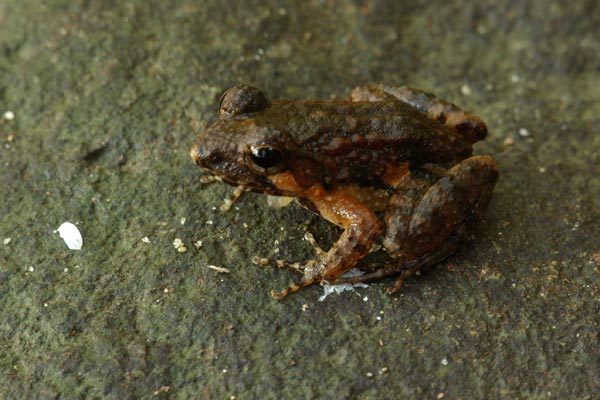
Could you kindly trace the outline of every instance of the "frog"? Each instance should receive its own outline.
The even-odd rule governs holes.
[[[297,262],[257,257],[251,259],[255,264],[293,269],[302,276],[283,290],[271,292],[279,300],[304,287],[314,284],[364,283],[390,276],[397,276],[390,293],[398,292],[406,278],[426,267],[439,263],[455,252],[483,218],[499,176],[498,164],[491,155],[473,155],[473,144],[485,138],[489,131],[482,119],[428,92],[410,87],[379,84],[353,88],[348,98],[312,99],[269,99],[258,87],[242,84],[226,90],[220,100],[217,120],[199,133],[191,149],[192,160],[207,173],[210,181],[220,181],[236,187],[234,198],[247,191],[290,198],[343,230],[329,250],[322,250],[310,234],[305,237],[313,245],[315,257]],[[364,257],[380,246],[388,253],[387,261],[366,263]],[[347,274],[356,267],[360,274]]]

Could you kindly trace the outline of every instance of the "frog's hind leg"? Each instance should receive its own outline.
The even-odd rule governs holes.
[[[404,280],[417,272],[423,268],[441,261],[455,250],[450,243],[447,243],[435,252],[427,254],[422,257],[403,263],[394,260],[385,263],[369,264],[369,272],[363,275],[354,276],[345,278],[343,277],[327,283],[334,285],[341,284],[354,284],[374,281],[392,275],[398,275],[394,286],[389,289],[389,293],[393,294],[400,290]]]
[[[483,139],[487,136],[487,128],[484,122],[480,118],[465,111],[453,104],[443,100],[430,93],[405,86],[395,86],[380,84],[375,86],[359,87],[352,90],[350,97],[352,101],[374,101],[399,100],[404,102],[426,114],[431,118],[453,129],[473,143]]]
[[[341,277],[333,281],[326,282],[331,285],[346,284],[352,284],[368,282],[380,279],[390,275],[405,274],[413,269],[418,270],[421,265],[420,260],[414,260],[405,264],[399,265],[398,262],[372,263],[366,266],[369,272],[362,275],[358,275],[349,277]],[[360,264],[357,268],[361,269]]]
[[[398,187],[403,189],[390,199],[390,207],[385,217],[387,229],[383,243],[388,252],[394,259],[382,271],[387,274],[402,273],[392,291],[398,290],[405,278],[423,267],[437,263],[456,251],[461,240],[465,238],[471,228],[483,215],[491,198],[492,192],[498,177],[498,170],[495,161],[490,156],[475,156],[461,162],[450,169],[425,190],[422,189],[428,185],[427,179],[420,179],[415,172],[415,177],[406,177],[408,181]]]

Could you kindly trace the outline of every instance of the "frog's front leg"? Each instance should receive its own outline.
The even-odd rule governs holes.
[[[383,231],[383,224],[371,210],[356,199],[342,190],[329,192],[319,185],[315,185],[304,192],[304,197],[321,216],[345,230],[334,245],[326,252],[318,250],[315,259],[299,263],[288,263],[284,265],[303,272],[303,278],[280,292],[274,292],[273,296],[281,300],[290,293],[317,282],[326,281],[335,281],[354,266],[358,261],[368,254],[377,239]]]
[[[225,198],[223,204],[219,208],[220,212],[225,212],[229,211],[231,207],[241,196],[245,192],[250,190],[243,185],[237,185],[231,195],[227,198]],[[204,175],[200,177],[200,182],[204,184],[210,184],[216,182],[222,182],[222,179],[220,177],[213,175]]]
[[[291,262],[286,260],[276,259],[263,258],[256,256],[252,258],[252,262],[257,265],[267,266],[271,266],[279,268],[286,268],[291,269],[303,275],[307,267],[311,266],[311,265],[316,263],[316,260],[322,257],[327,253],[318,245],[311,233],[305,232],[304,239],[310,243],[314,250],[316,255],[316,259],[300,262]]]

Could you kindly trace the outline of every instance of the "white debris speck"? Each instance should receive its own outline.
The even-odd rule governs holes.
[[[180,238],[176,238],[173,242],[173,246],[177,249],[178,252],[183,253],[187,251],[187,249],[184,244],[182,240]]]
[[[34,267],[33,266],[29,266],[28,269],[29,272],[34,272]]]
[[[12,239],[9,237],[3,239],[3,243],[4,245],[8,245],[11,241]]]
[[[220,267],[213,265],[207,265],[207,268],[212,269],[220,273],[230,273],[230,270],[226,268],[222,267]]]
[[[186,220],[185,216],[184,218],[183,216],[180,220],[180,224],[183,225],[185,224]]]
[[[64,272],[66,273],[70,270],[68,268],[64,268],[63,271]]]
[[[511,137],[506,137],[503,143],[505,146],[509,146],[514,145],[515,142],[513,138]]]
[[[520,81],[520,76],[516,74],[512,74],[510,77],[511,82],[516,83]]]
[[[364,296],[363,299],[364,302],[368,302],[368,296]]]
[[[303,304],[301,308],[303,312],[307,311],[309,309],[309,305],[307,304]]]
[[[146,236],[142,238],[141,237],[141,241],[144,243],[151,243],[150,239]]]
[[[203,243],[202,240],[198,240],[192,244],[197,248],[198,249],[199,249],[203,247]]]
[[[275,196],[267,196],[266,198],[267,204],[269,207],[276,208],[282,208],[287,206],[292,202],[294,198],[293,197]]]
[[[206,224],[211,225],[213,225],[213,221],[212,220],[208,220],[207,219]]]
[[[520,128],[518,131],[519,135],[522,137],[529,137],[531,135],[529,131],[525,128]]]
[[[8,110],[3,113],[3,118],[7,120],[12,120],[16,117],[15,116],[14,112]]]
[[[324,291],[323,295],[319,297],[318,301],[324,301],[330,294],[335,293],[339,294],[345,291],[354,291],[355,287],[364,288],[368,287],[368,285],[361,283],[354,284],[344,283],[345,284],[332,285],[324,284],[323,287]],[[353,268],[345,274],[344,273],[343,278],[346,278],[363,275],[363,271]]]
[[[445,366],[447,366],[449,363],[447,359],[445,358],[441,360],[441,364]]]
[[[81,250],[83,243],[82,235],[78,229],[73,223],[69,222],[65,222],[59,226],[57,230],[53,232],[58,232],[60,236],[65,242],[68,248],[72,250]]]
[[[461,87],[461,93],[466,96],[470,96],[472,93],[471,89],[467,84],[463,84]]]
[[[366,376],[370,378],[374,376],[375,375],[371,372],[367,372],[366,375]]]

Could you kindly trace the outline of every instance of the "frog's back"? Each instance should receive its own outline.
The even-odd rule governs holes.
[[[463,159],[472,155],[472,143],[458,132],[436,121],[420,111],[401,101],[355,102],[344,100],[302,100],[298,101],[274,100],[269,108],[255,121],[260,125],[264,124],[277,125],[277,129],[287,134],[299,150],[309,153],[325,164],[330,163],[339,165],[342,161],[355,163],[357,169],[380,169],[385,164],[409,161],[412,166],[428,163],[452,163]]]

